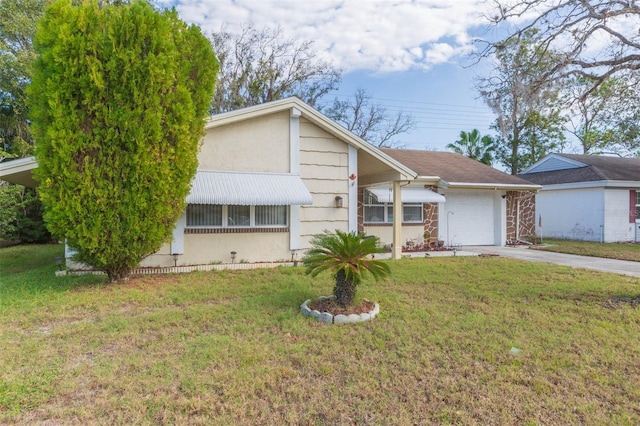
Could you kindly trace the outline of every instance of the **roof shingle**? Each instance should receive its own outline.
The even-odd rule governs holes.
[[[520,174],[519,177],[540,185],[545,185],[599,181],[605,180],[620,181],[640,181],[640,159],[632,158],[625,158],[591,155],[565,154],[555,154],[559,156],[583,163],[584,167],[533,173]]]
[[[532,185],[529,181],[500,171],[477,161],[456,153],[448,152],[396,149],[381,148],[383,152],[415,171],[422,176],[438,176],[447,182],[510,185]]]

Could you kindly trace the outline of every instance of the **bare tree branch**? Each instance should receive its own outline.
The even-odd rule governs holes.
[[[280,28],[266,28],[259,30],[249,23],[239,34],[233,34],[223,29],[210,35],[214,50],[220,63],[220,72],[211,111],[213,113],[224,112],[296,95],[310,105],[314,106],[319,98],[336,89],[340,80],[341,72],[330,63],[319,58],[313,48],[313,42],[283,38]]]
[[[352,100],[343,101],[335,99],[333,105],[323,113],[359,137],[377,147],[401,147],[401,143],[395,140],[396,136],[411,131],[415,126],[415,121],[411,116],[403,111],[399,111],[396,115],[390,115],[384,107],[373,103],[370,95],[363,89],[357,89]]]
[[[595,90],[611,76],[627,73],[637,79],[636,73],[640,67],[640,5],[634,0],[558,0],[553,2],[546,0],[524,0],[517,2],[501,0],[494,0],[496,14],[488,19],[494,24],[508,23],[515,20],[519,21],[531,16],[527,24],[516,29],[507,39],[496,43],[485,41],[478,57],[488,57],[494,55],[506,41],[518,39],[528,31],[535,29],[538,33],[540,46],[545,49],[560,52],[557,64],[543,77],[548,80],[555,79],[563,79],[569,76],[590,76],[593,86],[585,88],[583,96],[587,96]]]

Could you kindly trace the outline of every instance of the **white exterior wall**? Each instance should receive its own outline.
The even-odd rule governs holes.
[[[314,204],[300,207],[300,246],[302,251],[310,248],[309,241],[315,234],[321,233],[325,230],[333,231],[337,229],[347,232],[349,227],[349,145],[326,132],[305,119],[300,118],[300,175],[305,185],[312,195]],[[335,196],[343,197],[343,208],[335,208]]]
[[[608,243],[610,242],[635,241],[636,235],[636,223],[629,223],[629,189],[606,189],[604,192],[604,204],[606,207],[604,213],[604,242]]]
[[[536,195],[536,222],[541,216],[543,228],[537,227],[537,234],[543,238],[555,238],[601,242],[603,229],[604,203],[604,188],[585,188],[583,189],[559,190],[543,190]],[[628,190],[626,203],[628,204]]]
[[[236,263],[245,262],[291,260],[291,253],[289,249],[289,232],[267,233],[252,232],[250,233],[208,234],[184,234],[185,249],[183,254],[178,257],[177,265],[190,265],[220,263],[231,263],[230,251],[237,251]],[[140,266],[147,267],[158,267],[175,266],[173,257],[169,252],[169,244],[165,244],[157,253],[143,260]]]
[[[215,170],[260,172],[281,173],[290,173],[290,165],[289,137],[290,133],[289,122],[290,115],[289,111],[281,112],[222,126],[207,130],[200,149],[198,157],[200,169]]]
[[[378,237],[380,240],[381,245],[391,245],[393,241],[393,225],[379,226],[367,226],[365,223],[364,228],[365,235],[372,235]],[[424,225],[420,223],[421,224],[404,224],[402,227],[402,240],[403,246],[407,241],[412,240],[418,244],[424,242]]]

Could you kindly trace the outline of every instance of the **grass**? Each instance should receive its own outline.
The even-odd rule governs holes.
[[[548,246],[540,246],[534,248],[541,250],[563,253],[606,258],[640,262],[640,243],[602,243],[581,241],[550,239],[545,239],[544,242]]]
[[[54,256],[62,253],[59,246],[32,246],[0,249],[1,292],[0,333],[0,424],[291,424],[640,424],[640,309],[610,301],[638,295],[640,280],[636,278],[499,258],[464,257],[408,259],[392,262],[393,279],[379,283],[364,282],[358,295],[380,302],[381,313],[373,322],[330,327],[298,314],[300,302],[332,291],[330,276],[309,279],[300,268],[229,271],[136,278],[123,285],[104,285],[104,277],[54,277]]]

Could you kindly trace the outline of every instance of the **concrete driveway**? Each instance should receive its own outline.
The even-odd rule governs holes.
[[[491,254],[528,261],[547,262],[579,268],[591,269],[606,272],[622,274],[631,276],[640,277],[640,262],[627,261],[583,256],[558,253],[530,249],[526,246],[506,247],[484,246],[466,246],[461,249],[466,252],[471,252],[481,254]]]

